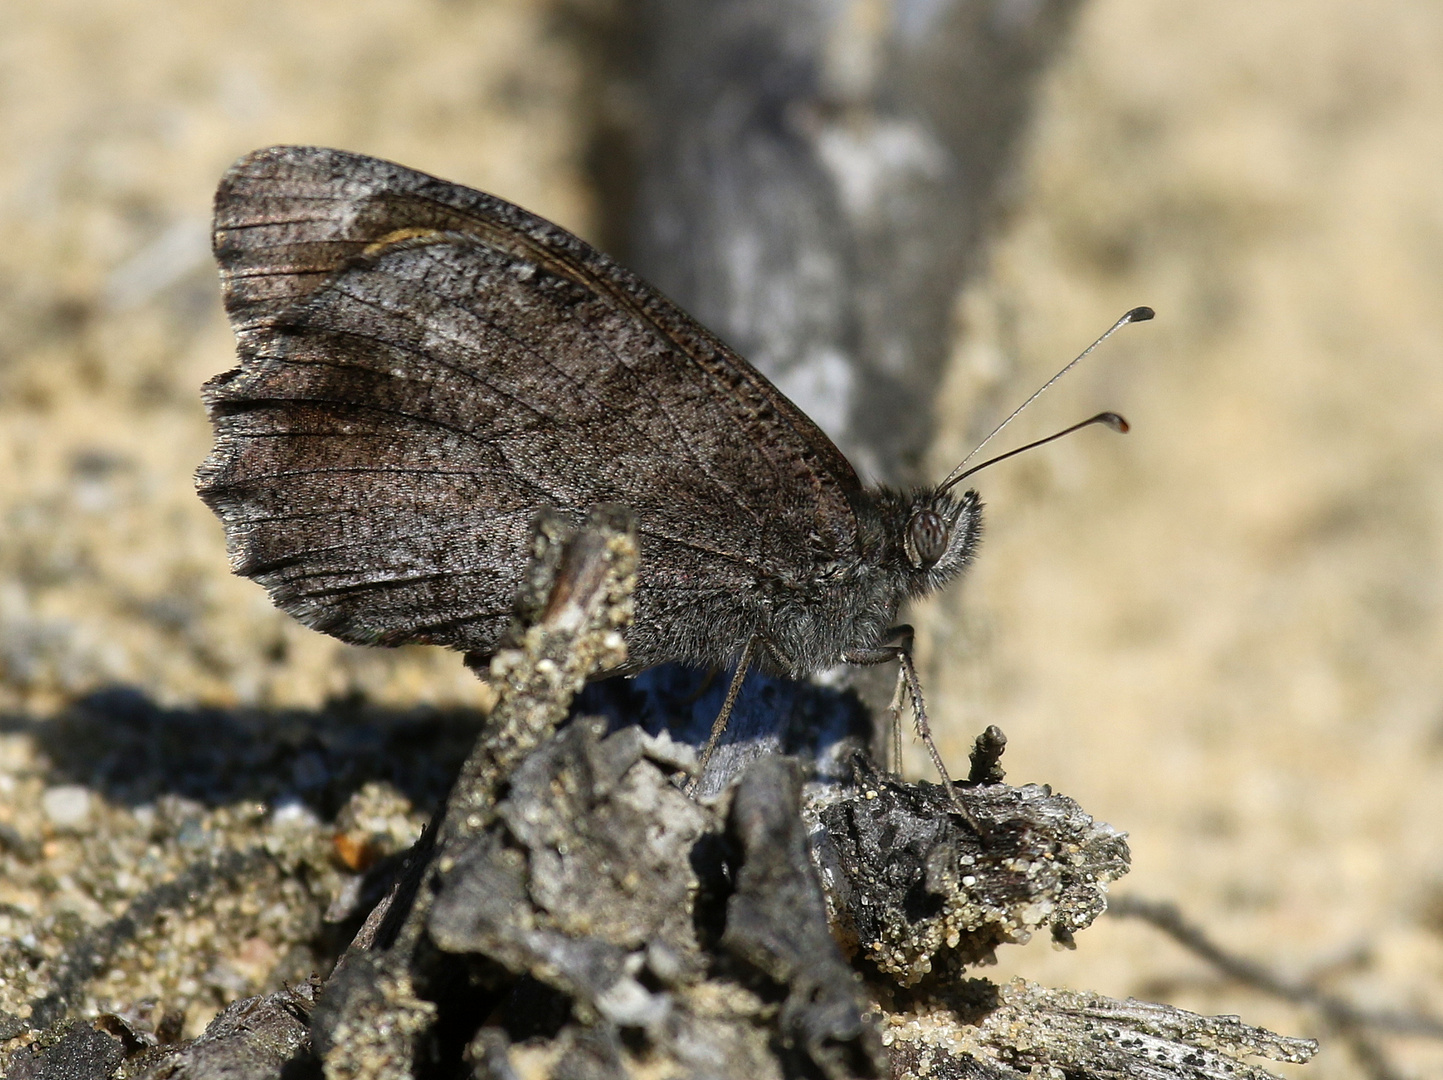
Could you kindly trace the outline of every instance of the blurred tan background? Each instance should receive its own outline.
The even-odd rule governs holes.
[[[951,760],[986,722],[1007,731],[1009,780],[1048,782],[1131,835],[1135,868],[1117,892],[1177,900],[1227,945],[1370,1006],[1443,1010],[1443,53],[1443,9],[1426,0],[1173,4],[1158,0],[1093,0],[1049,78],[983,274],[958,297],[958,335],[934,461],[940,477],[979,434],[957,421],[980,396],[1026,392],[1132,304],[1156,306],[1158,321],[1129,329],[1017,424],[1017,440],[1107,407],[1135,423],[1127,439],[1091,432],[978,478],[990,511],[984,552],[967,584],[920,614],[930,691]],[[190,476],[210,443],[196,388],[232,362],[207,247],[210,196],[221,170],[244,151],[281,141],[330,144],[380,155],[501,195],[586,234],[597,227],[585,160],[594,95],[580,37],[542,0],[194,3],[153,0],[8,0],[0,14],[0,597],[0,713],[37,718],[93,688],[124,682],[163,702],[310,706],[356,689],[383,703],[480,703],[483,691],[453,653],[352,650],[274,613],[260,587],[228,576],[221,529],[193,493]],[[1067,954],[1039,942],[1003,955],[1001,973],[1242,1016],[1292,1034],[1310,1034],[1314,1018],[1227,983],[1143,924],[1103,919]],[[1405,1076],[1443,1073],[1437,1043],[1393,1038],[1385,1044]],[[0,734],[0,774],[44,770],[22,734]],[[1332,1046],[1300,1076],[1366,1076],[1342,1047]],[[0,783],[0,824],[20,815],[25,783]]]

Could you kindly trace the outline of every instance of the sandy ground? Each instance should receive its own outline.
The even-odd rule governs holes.
[[[1047,781],[1131,834],[1136,868],[1118,891],[1179,901],[1228,945],[1374,1007],[1443,1009],[1443,185],[1443,10],[1426,0],[1356,2],[1094,0],[1048,84],[985,274],[958,297],[959,337],[943,408],[967,416],[979,393],[1014,401],[1128,306],[1151,303],[1160,319],[1127,332],[1019,424],[1021,438],[1106,406],[1134,421],[1126,440],[1093,432],[982,478],[991,516],[984,552],[967,586],[921,613],[931,692],[954,758],[981,723],[1005,728],[1011,781]],[[584,170],[586,91],[576,45],[537,2],[162,3],[158,0],[7,0],[0,20],[0,504],[0,715],[0,823],[64,846],[64,798],[46,825],[34,804],[57,781],[30,734],[33,722],[96,687],[129,684],[160,703],[311,707],[357,689],[381,704],[477,704],[483,694],[456,656],[423,650],[371,653],[335,644],[275,614],[259,587],[228,577],[220,528],[193,494],[190,477],[210,441],[195,389],[231,361],[205,240],[211,190],[225,165],[252,147],[288,141],[338,145],[384,156],[501,194],[585,233],[593,219]],[[1144,925],[1105,919],[1065,954],[1039,942],[1003,957],[1002,970],[1059,985],[1156,998],[1308,1034],[1314,1018],[1227,983]],[[0,884],[0,902],[20,909],[68,902],[65,880],[38,876]],[[1387,1041],[1406,1076],[1439,1075],[1437,1043]],[[1300,1076],[1362,1076],[1344,1049],[1332,1046]],[[978,433],[947,424],[935,457],[940,476]],[[235,989],[265,983],[264,950]],[[105,904],[75,904],[80,921],[103,919]]]

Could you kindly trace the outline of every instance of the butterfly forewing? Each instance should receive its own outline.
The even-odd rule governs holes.
[[[206,388],[218,442],[199,475],[200,491],[225,521],[236,569],[263,582],[285,610],[346,640],[390,644],[421,639],[489,653],[504,626],[520,574],[530,523],[542,505],[580,514],[597,502],[626,502],[638,516],[642,547],[633,660],[688,659],[661,639],[707,595],[747,589],[761,579],[808,580],[817,563],[853,550],[856,474],[828,439],[755,370],[650,288],[573,236],[500,200],[374,159],[315,148],[277,148],[254,154],[231,169],[217,195],[215,244],[241,364]]]

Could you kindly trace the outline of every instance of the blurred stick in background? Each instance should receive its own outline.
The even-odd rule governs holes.
[[[892,483],[937,480],[920,473],[933,430],[932,404],[952,337],[952,312],[964,275],[974,267],[996,195],[1014,163],[1038,76],[1062,39],[1076,0],[930,0],[892,4],[874,0],[742,0],[735,2],[636,0],[611,44],[613,106],[595,158],[605,209],[614,222],[608,248],[756,364],[832,437],[865,478]]]

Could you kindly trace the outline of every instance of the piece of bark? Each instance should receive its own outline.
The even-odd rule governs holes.
[[[668,768],[645,756],[645,739],[634,728],[605,737],[605,723],[580,719],[527,760],[510,787],[491,836],[471,842],[447,876],[431,910],[430,935],[441,949],[497,962],[514,976],[547,985],[570,1001],[569,1037],[610,1046],[627,1030],[636,1034],[619,1053],[625,1076],[649,1062],[722,1076],[789,1076],[785,1063],[794,1056],[829,1076],[880,1075],[880,1041],[858,981],[829,934],[825,906],[807,854],[793,766],[778,757],[758,762],[746,771],[732,800],[705,807],[686,798],[671,781]],[[737,887],[722,904],[724,861],[735,867]]]
[[[1318,1049],[1315,1041],[1284,1038],[1231,1017],[1203,1017],[1165,1005],[1045,988],[1019,979],[1000,987],[984,980],[970,980],[939,994],[901,1006],[889,1016],[888,1040],[893,1056],[894,1076],[926,1075],[937,1080],[1020,1080],[1024,1076],[1050,1075],[1107,1080],[1270,1080],[1272,1074],[1246,1060],[1249,1056],[1290,1063],[1307,1062]]]
[[[973,785],[962,796],[982,833],[963,822],[946,793],[938,785],[904,783],[880,772],[860,753],[854,760],[854,782],[847,790],[819,791],[806,813],[816,824],[813,840],[838,935],[881,973],[905,987],[929,977],[943,986],[974,964],[991,962],[997,945],[1026,942],[1036,930],[1047,929],[1064,945],[1106,909],[1105,887],[1128,871],[1129,853],[1124,836],[1110,826],[1093,820],[1072,800],[1039,786]]]
[[[858,974],[848,965],[832,935],[817,873],[812,863],[800,805],[799,767],[796,761],[774,756],[751,764],[733,796],[729,819],[730,831],[740,848],[735,891],[727,901],[726,924],[719,945],[788,990],[778,1021],[784,1041],[802,1048],[807,1059],[830,1078],[881,1075],[887,1070],[879,1032]]]
[[[287,1065],[304,1054],[310,1045],[309,1022],[320,980],[316,980],[233,1003],[213,1019],[199,1038],[183,1045],[152,1052],[129,1064],[127,1071],[134,1080],[270,1080],[280,1076]]]
[[[405,1077],[442,1052],[435,1047],[436,1005],[416,992],[418,982],[437,996],[465,973],[438,953],[425,932],[432,902],[461,848],[484,831],[493,818],[498,792],[525,756],[548,738],[566,717],[570,701],[591,674],[620,664],[626,656],[619,630],[630,618],[637,545],[629,513],[620,507],[598,507],[579,531],[562,518],[546,514],[540,519],[511,641],[490,660],[490,676],[501,695],[475,748],[466,761],[441,814],[420,843],[378,922],[368,918],[360,945],[343,956],[315,1018],[314,1043],[328,1076],[363,1078]]]
[[[453,866],[441,881],[428,924],[431,937],[443,951],[486,956],[518,975],[529,975],[570,996],[586,1015],[643,1027],[663,1006],[636,980],[633,959],[647,951],[666,958],[662,968],[672,979],[699,967],[693,931],[688,924],[687,894],[698,886],[687,859],[712,817],[669,782],[667,771],[645,761],[642,735],[634,728],[603,739],[605,725],[595,720],[578,720],[530,757],[512,780],[509,797],[499,806],[497,829],[447,851]]]

